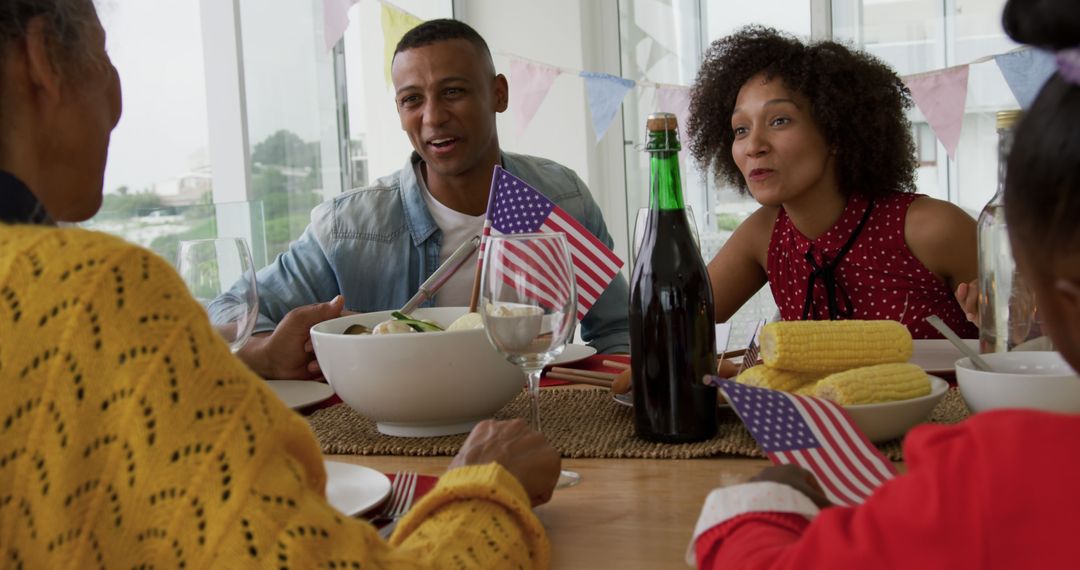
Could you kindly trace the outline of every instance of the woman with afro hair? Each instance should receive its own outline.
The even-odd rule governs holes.
[[[906,324],[914,338],[938,338],[938,333],[923,319],[935,313],[963,337],[974,338],[979,333],[952,292],[978,274],[975,221],[954,204],[913,193],[916,161],[910,126],[904,111],[911,106],[910,93],[896,74],[876,58],[832,42],[806,43],[771,29],[751,26],[713,43],[705,56],[693,90],[688,127],[692,156],[721,182],[748,193],[762,206],[745,220],[709,264],[717,322],[725,322],[768,281],[783,320],[890,319]]]
[[[883,568],[1072,569],[1078,567],[1076,514],[1080,511],[1080,489],[1075,482],[1080,466],[1080,415],[1025,409],[1004,409],[978,413],[956,425],[919,425],[903,439],[906,472],[883,483],[861,506],[832,506],[812,474],[793,465],[768,467],[747,483],[716,489],[706,499],[694,533],[692,556],[700,569],[872,569]],[[1004,9],[1003,28],[1013,40],[1055,52],[1057,67],[1017,127],[1005,183],[1005,212],[1012,249],[1022,270],[1030,279],[1039,307],[1045,308],[1045,327],[1065,361],[1080,371],[1080,223],[1080,97],[1080,13],[1074,0],[1009,0]]]

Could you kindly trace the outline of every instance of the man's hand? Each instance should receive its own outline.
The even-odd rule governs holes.
[[[544,504],[550,500],[560,473],[561,459],[557,451],[551,446],[543,435],[533,430],[521,419],[506,421],[485,420],[475,427],[451,463],[449,468],[497,462],[517,478],[524,488],[533,506]]]
[[[321,377],[321,370],[315,357],[310,335],[310,328],[316,324],[343,315],[344,298],[339,295],[329,302],[298,307],[288,312],[272,333],[264,333],[252,337],[249,341],[237,354],[252,370],[267,379],[316,379]]]
[[[967,320],[979,325],[978,310],[978,284],[976,279],[970,282],[960,283],[956,289],[955,296],[965,313]]]
[[[812,473],[798,466],[789,464],[766,467],[754,477],[751,481],[769,481],[787,485],[804,494],[819,508],[825,508],[834,506],[826,497],[818,482]]]

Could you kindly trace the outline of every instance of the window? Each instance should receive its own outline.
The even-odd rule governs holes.
[[[171,261],[175,259],[176,240],[213,236],[215,212],[211,204],[212,171],[208,147],[207,110],[199,4],[197,0],[150,2],[142,0],[115,0],[99,3],[99,14],[107,36],[107,48],[123,82],[124,113],[111,139],[104,185],[103,208],[85,226],[119,235],[154,250]],[[168,25],[152,25],[156,22],[168,22]]]
[[[638,81],[689,86],[693,84],[703,54],[711,42],[751,23],[767,25],[805,37],[811,33],[811,2],[807,0],[776,0],[756,3],[692,1],[620,0],[619,9],[623,76]],[[716,254],[734,230],[759,205],[752,198],[740,194],[732,188],[717,186],[710,174],[700,170],[686,150],[688,141],[683,141],[684,150],[680,157],[685,202],[694,210],[703,257],[707,262]],[[625,152],[629,227],[632,232],[638,208],[647,206],[649,181],[648,157],[639,148],[645,140],[644,117],[652,111],[672,111],[658,108],[654,89],[638,88],[630,93],[624,103]],[[756,320],[770,318],[776,310],[769,288],[764,286],[731,320],[734,326],[731,348],[737,348],[748,340]]]
[[[852,42],[883,59],[902,75],[906,75],[971,63],[983,57],[1002,53],[1017,47],[1005,35],[1001,26],[1001,14],[1006,0],[832,0],[834,38]],[[972,213],[978,212],[995,192],[997,181],[997,152],[996,111],[1019,108],[996,65],[990,61],[969,66],[969,83],[961,136],[955,160],[947,157],[944,147],[928,134],[929,129],[919,109],[913,109],[909,115],[916,129],[920,163],[917,181],[919,192],[954,202]]]

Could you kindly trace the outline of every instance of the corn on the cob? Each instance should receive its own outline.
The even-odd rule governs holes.
[[[853,405],[909,399],[930,394],[930,379],[919,366],[908,363],[892,363],[858,368],[830,375],[818,382],[814,395],[842,405]]]
[[[804,372],[816,372],[831,373],[876,364],[905,362],[911,357],[913,346],[910,334],[905,326],[895,321],[868,321],[849,320],[845,321],[787,321],[767,324],[761,331],[760,351],[764,364],[774,368]]]
[[[821,379],[825,375],[820,373],[810,373],[796,372],[768,367],[764,365],[757,365],[743,371],[735,380],[740,383],[756,387],[792,392],[805,385]]]
[[[793,394],[804,396],[815,396],[817,387],[820,381],[813,381],[802,386],[795,390]]]

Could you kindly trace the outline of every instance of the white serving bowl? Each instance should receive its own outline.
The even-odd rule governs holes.
[[[360,324],[372,327],[390,318],[391,310],[343,317],[327,321],[311,327],[311,336],[318,361],[326,379],[346,404],[376,422],[379,431],[388,435],[410,437],[427,437],[469,432],[479,421],[490,417],[521,391],[525,381],[523,372],[509,362],[491,346],[482,329],[448,332],[413,333],[389,335],[341,335],[349,325]],[[433,321],[445,327],[468,310],[464,307],[417,308],[412,317]]]
[[[857,405],[843,406],[856,425],[867,437],[872,442],[883,442],[900,437],[915,426],[926,421],[948,389],[948,384],[940,378],[930,375],[931,390],[928,395],[906,400]]]
[[[958,359],[955,365],[957,379],[963,399],[974,413],[999,408],[1024,408],[1066,413],[1080,413],[1080,378],[1056,351],[1015,351],[1004,353],[989,353],[980,355],[994,371],[988,372],[975,369],[969,358]]]

